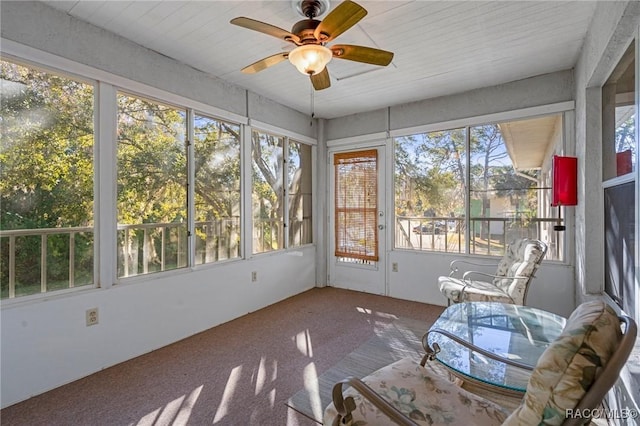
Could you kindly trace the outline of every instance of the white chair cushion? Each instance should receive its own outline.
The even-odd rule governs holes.
[[[520,239],[507,246],[505,253],[497,268],[496,274],[498,277],[493,280],[494,285],[511,295],[512,299],[518,304],[523,304],[528,281],[523,279],[513,279],[513,277],[531,277],[535,271],[536,267],[541,261],[545,253],[545,248],[538,240]]]
[[[449,299],[455,303],[474,301],[487,301],[509,303],[513,303],[513,299],[504,291],[490,283],[479,281],[469,281],[465,282],[460,279],[451,277],[442,276],[438,279],[440,291]],[[468,287],[466,291],[462,291],[465,286]]]

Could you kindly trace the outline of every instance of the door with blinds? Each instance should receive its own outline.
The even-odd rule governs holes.
[[[384,146],[350,151],[329,151],[330,161],[331,192],[329,198],[331,202],[331,219],[330,228],[333,233],[329,246],[329,285],[336,287],[378,294],[385,294],[385,228],[386,222],[384,210],[385,205],[384,164]]]

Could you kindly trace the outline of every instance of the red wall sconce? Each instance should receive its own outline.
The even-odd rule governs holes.
[[[556,154],[553,158],[552,171],[553,175],[552,190],[552,206],[558,206],[558,225],[554,226],[554,230],[559,231],[566,230],[565,226],[561,224],[560,206],[574,206],[578,204],[577,195],[577,157],[556,156]]]

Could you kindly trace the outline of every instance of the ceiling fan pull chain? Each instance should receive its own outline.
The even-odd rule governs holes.
[[[314,97],[315,93],[314,89],[313,84],[310,84],[310,109],[311,113],[310,118],[310,126],[314,125],[313,124],[313,120],[315,115],[314,106]]]

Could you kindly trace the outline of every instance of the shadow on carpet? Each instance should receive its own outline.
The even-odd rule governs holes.
[[[321,424],[324,409],[331,401],[332,388],[335,383],[349,376],[364,377],[374,371],[402,358],[410,357],[419,362],[424,354],[421,342],[422,337],[431,325],[422,320],[418,320],[406,318],[399,318],[387,325],[374,336],[318,377],[317,383],[309,383],[289,399],[286,405]]]

